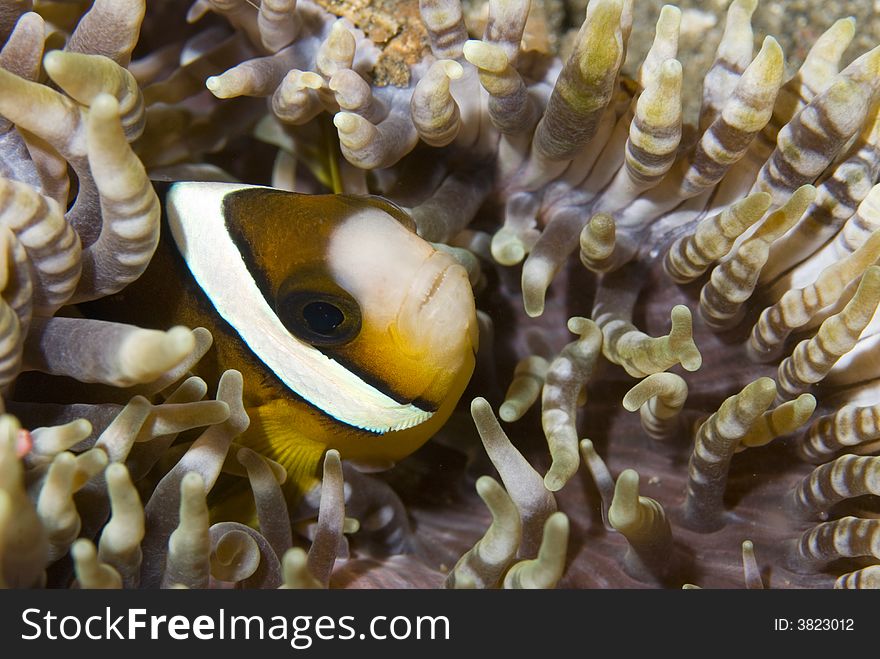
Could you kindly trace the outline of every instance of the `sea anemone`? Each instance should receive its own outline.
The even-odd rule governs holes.
[[[876,359],[880,295],[880,46],[840,67],[856,21],[842,18],[816,39],[796,73],[787,76],[782,47],[768,36],[755,54],[751,18],[758,0],[733,0],[693,125],[686,120],[697,89],[678,59],[682,11],[663,6],[649,50],[630,77],[623,70],[637,6],[632,0],[589,0],[569,34],[558,3],[522,0],[365,2],[318,0],[196,0],[183,16],[179,2],[116,0],[61,3],[2,0],[0,10],[0,246],[0,379],[7,413],[0,418],[0,585],[15,587],[555,587],[877,587],[880,553],[880,392]],[[467,268],[481,314],[479,364],[462,406],[433,441],[386,473],[367,475],[327,450],[322,484],[295,502],[284,497],[281,465],[235,442],[249,424],[237,371],[209,383],[187,373],[211,350],[212,336],[202,328],[147,329],[89,318],[77,305],[118,293],[143,273],[159,241],[161,204],[150,179],[242,181],[299,192],[379,193],[409,211],[421,237],[453,255]],[[207,498],[220,478],[250,483],[255,511],[247,520]]]

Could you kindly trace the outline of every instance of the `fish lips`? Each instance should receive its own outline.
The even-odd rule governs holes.
[[[399,347],[404,351],[417,353],[435,362],[438,366],[456,370],[465,354],[475,352],[477,345],[477,329],[475,303],[467,272],[464,267],[447,254],[436,250],[416,273],[398,310],[396,326]]]

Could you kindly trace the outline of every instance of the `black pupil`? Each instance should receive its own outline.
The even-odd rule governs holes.
[[[340,326],[344,320],[344,316],[341,310],[330,303],[319,301],[307,303],[302,309],[303,317],[310,329],[316,333],[325,336],[331,336],[336,328]]]

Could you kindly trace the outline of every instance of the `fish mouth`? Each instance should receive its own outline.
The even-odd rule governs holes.
[[[435,250],[418,270],[409,287],[406,297],[401,306],[402,311],[421,313],[443,296],[450,285],[454,285],[456,278],[455,273],[467,275],[463,267],[449,255]]]
[[[473,334],[471,326],[475,326],[475,313],[473,297],[466,269],[450,256],[442,252],[434,252],[416,272],[398,312],[397,322],[403,349],[409,348],[419,352],[434,354],[452,352]]]
[[[419,308],[423,308],[428,304],[441,288],[446,279],[449,272],[456,264],[449,264],[438,272],[430,286],[428,291],[421,303]]]

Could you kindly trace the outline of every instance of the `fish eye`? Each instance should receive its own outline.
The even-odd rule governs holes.
[[[361,321],[360,309],[356,301],[348,295],[313,291],[284,291],[276,300],[276,314],[289,332],[298,338],[313,345],[328,346],[344,345],[354,339],[360,331]]]
[[[343,324],[345,317],[342,311],[336,306],[329,302],[323,301],[314,301],[306,304],[302,309],[303,319],[312,331],[323,336],[332,336],[337,327]]]

